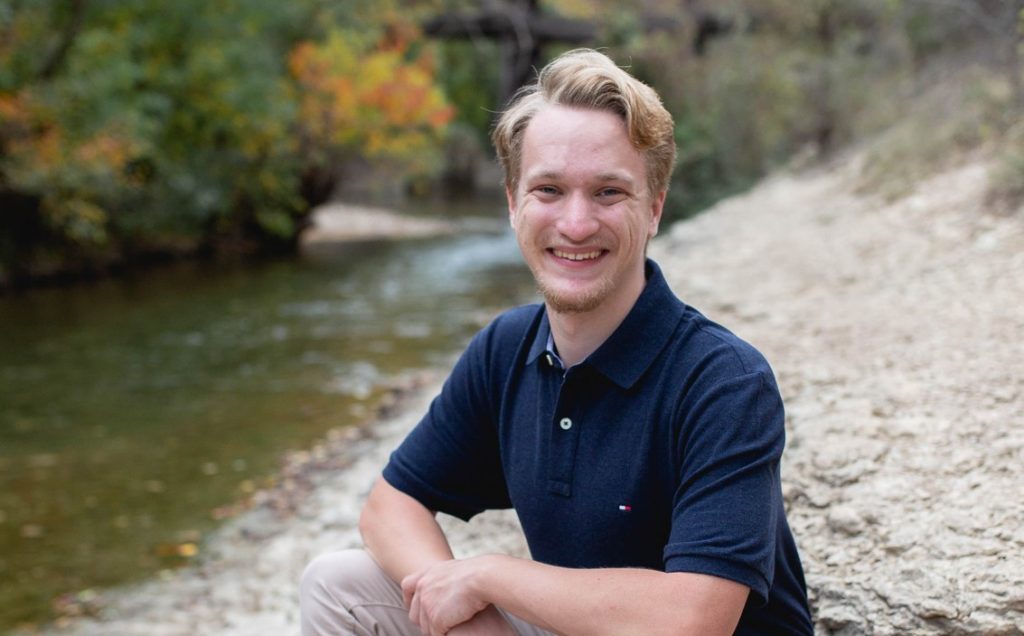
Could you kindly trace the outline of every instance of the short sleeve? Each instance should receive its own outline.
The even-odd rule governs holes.
[[[498,333],[501,324],[497,321],[476,335],[457,363],[438,396],[433,400],[427,413],[391,456],[382,474],[389,484],[416,499],[430,510],[443,512],[466,520],[486,509],[511,507],[499,454],[497,422],[501,367]]]
[[[713,381],[703,388],[689,392],[680,416],[683,421],[677,454],[679,458],[679,483],[674,497],[669,541],[664,550],[665,570],[699,572],[733,580],[748,586],[762,604],[766,602],[774,573],[775,553],[782,506],[779,464],[784,444],[784,413],[781,399],[770,369]]]

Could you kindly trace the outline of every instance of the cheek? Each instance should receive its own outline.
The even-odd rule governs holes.
[[[512,227],[520,242],[530,242],[535,240],[541,236],[550,222],[545,216],[543,209],[532,208],[524,209],[521,208],[514,216],[512,220]]]
[[[515,234],[520,241],[522,240],[527,231],[526,224],[526,220],[523,214],[521,212],[514,215],[511,219],[511,225]]]
[[[648,230],[648,225],[641,220],[639,220],[628,227],[629,239],[634,245],[644,245],[649,237]]]

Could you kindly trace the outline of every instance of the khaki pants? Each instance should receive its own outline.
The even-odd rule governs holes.
[[[337,636],[344,635],[367,636],[422,636],[418,628],[409,620],[400,586],[388,577],[364,550],[346,550],[322,555],[313,560],[303,573],[300,588],[301,628],[302,636]],[[525,636],[551,636],[550,633],[531,625],[512,615],[502,612],[518,634]]]

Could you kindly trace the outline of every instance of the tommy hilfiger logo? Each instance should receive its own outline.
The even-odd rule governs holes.
[[[632,508],[631,505],[626,504],[622,504],[618,506],[619,511],[626,512],[631,512]]]

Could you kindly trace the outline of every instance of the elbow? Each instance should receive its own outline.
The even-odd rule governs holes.
[[[372,535],[374,525],[373,523],[372,516],[368,513],[367,506],[365,506],[361,512],[357,526],[364,543],[368,543],[368,536]]]
[[[381,476],[372,488],[360,514],[358,528],[365,546],[373,553],[376,544],[395,536],[397,530],[423,519],[433,519],[433,514],[410,496],[395,489]]]
[[[358,529],[361,536],[366,547],[373,551],[374,540],[378,534],[378,529],[382,526],[381,517],[382,512],[386,507],[380,502],[381,494],[380,492],[381,488],[379,481],[371,491],[361,511],[358,522]]]

